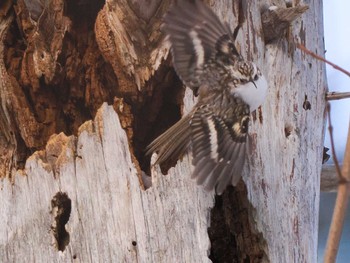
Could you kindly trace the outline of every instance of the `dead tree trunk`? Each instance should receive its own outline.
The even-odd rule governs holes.
[[[259,1],[211,1],[210,7],[232,28],[239,23],[244,23],[237,44],[243,56],[256,62],[268,78],[270,88],[266,103],[254,113],[250,130],[252,151],[249,156],[243,180],[236,188],[228,188],[220,198],[204,191],[190,180],[191,167],[190,156],[186,155],[176,163],[162,168],[163,172],[173,165],[164,177],[159,167],[150,168],[150,159],[144,156],[144,148],[154,138],[175,122],[193,105],[195,98],[182,85],[171,65],[169,47],[160,31],[161,19],[170,5],[170,1],[109,0],[105,1],[19,0],[14,4],[9,0],[0,5],[0,178],[0,222],[0,258],[7,262],[166,262],[283,262],[317,262],[317,230],[321,164],[323,147],[326,81],[324,65],[305,55],[294,47],[299,41],[318,54],[324,54],[323,38],[322,3],[311,0],[308,11],[289,28],[286,21],[262,29],[261,12],[265,10],[268,23],[273,15]],[[152,175],[152,186],[145,191],[145,174]]]

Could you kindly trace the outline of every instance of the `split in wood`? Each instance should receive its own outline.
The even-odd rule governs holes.
[[[262,11],[261,19],[262,21],[262,26],[264,34],[265,43],[270,43],[276,40],[281,38],[285,35],[286,31],[292,22],[303,14],[309,7],[306,5],[300,5],[302,6],[290,7],[286,7],[288,8],[283,7],[271,6],[265,10]]]
[[[303,109],[306,110],[311,110],[311,104],[307,97],[306,93],[305,96],[305,97],[303,105]]]

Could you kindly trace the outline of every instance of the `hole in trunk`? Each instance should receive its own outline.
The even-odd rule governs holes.
[[[211,211],[211,224],[208,230],[209,237],[211,242],[211,250],[209,258],[215,263],[218,262],[268,262],[263,248],[267,245],[261,234],[256,229],[251,213],[254,209],[247,198],[247,190],[245,185],[242,180],[236,187],[229,186],[225,191],[222,196],[215,196],[215,205]]]
[[[59,251],[64,251],[70,240],[70,235],[66,230],[65,226],[69,219],[71,211],[71,201],[66,193],[58,192],[51,201],[52,213],[54,217],[54,221],[51,227],[54,237],[56,241],[56,246]]]
[[[144,89],[143,99],[142,103],[133,105],[134,120],[133,129],[134,134],[132,144],[135,156],[139,163],[141,170],[147,172],[145,173],[150,174],[150,156],[145,155],[145,148],[156,138],[179,120],[182,116],[181,112],[182,110],[184,93],[185,89],[182,83],[171,66],[168,65],[170,64],[169,59],[162,64],[153,77],[149,80]],[[162,165],[162,170],[164,174],[171,167],[175,165],[176,160],[166,163]]]
[[[284,130],[285,132],[285,137],[288,138],[291,134],[293,130],[293,127],[289,125],[286,125]]]

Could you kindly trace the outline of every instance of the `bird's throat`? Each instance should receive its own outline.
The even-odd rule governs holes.
[[[245,84],[237,86],[237,87],[232,90],[234,96],[241,98],[244,102],[248,104],[250,108],[250,112],[255,110],[264,102],[267,92],[268,85],[266,80],[264,76],[262,75],[257,80],[253,82],[249,82]]]

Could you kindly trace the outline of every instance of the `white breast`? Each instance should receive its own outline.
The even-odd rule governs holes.
[[[254,81],[255,85],[251,82],[246,83],[248,84],[240,85],[232,89],[233,94],[241,99],[250,106],[250,110],[251,112],[255,110],[264,102],[267,92],[268,85],[266,80],[264,76],[262,74],[257,81]]]

